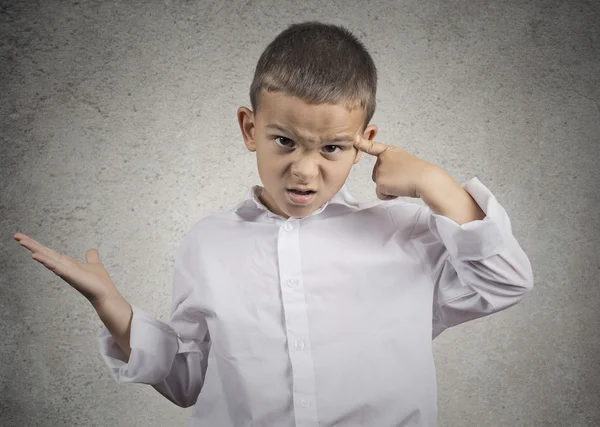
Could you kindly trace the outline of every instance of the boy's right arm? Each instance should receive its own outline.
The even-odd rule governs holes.
[[[113,377],[119,382],[132,382],[149,384],[171,401],[180,406],[187,407],[194,404],[202,388],[207,368],[207,359],[211,344],[208,328],[204,314],[197,309],[202,305],[196,291],[196,275],[187,270],[187,265],[193,264],[193,253],[189,249],[189,239],[183,242],[176,254],[171,326],[149,316],[140,309],[129,304],[118,291],[101,262],[97,249],[91,249],[86,252],[87,263],[81,263],[74,259],[56,252],[21,233],[17,233],[14,237],[22,246],[30,250],[34,259],[56,274],[88,299],[106,327],[100,333],[99,339],[102,355]]]

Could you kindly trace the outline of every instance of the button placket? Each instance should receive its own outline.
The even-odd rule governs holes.
[[[313,426],[318,424],[318,418],[316,410],[315,393],[314,365],[309,335],[306,299],[303,288],[301,258],[299,237],[300,225],[297,219],[290,219],[285,223],[281,225],[277,247],[278,253],[279,269],[285,325],[292,376],[296,426],[301,427]]]

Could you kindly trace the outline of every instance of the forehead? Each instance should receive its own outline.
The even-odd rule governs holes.
[[[363,111],[359,108],[349,111],[344,104],[309,104],[301,99],[281,93],[274,93],[262,92],[259,104],[260,113],[257,117],[263,127],[274,123],[280,126],[290,126],[303,131],[309,134],[313,133],[351,131],[355,131],[362,125]]]

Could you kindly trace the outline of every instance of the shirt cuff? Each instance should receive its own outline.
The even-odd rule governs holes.
[[[484,259],[502,252],[507,241],[506,237],[512,234],[510,220],[506,212],[488,188],[482,184],[478,178],[474,177],[461,185],[473,198],[487,216],[482,220],[476,220],[460,225],[449,218],[435,213],[429,209],[431,214],[428,220],[428,226],[432,232],[444,245],[453,258],[462,261],[471,260],[475,261]]]
[[[100,348],[100,352],[114,379],[120,383],[133,383],[156,384],[162,381],[169,373],[175,357],[178,351],[178,337],[175,331],[168,325],[149,316],[142,310],[132,305],[133,316],[131,321],[130,340],[131,353],[128,362],[125,354],[120,348],[107,328],[103,326],[97,337]]]

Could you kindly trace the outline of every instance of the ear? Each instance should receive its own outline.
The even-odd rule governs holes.
[[[246,146],[249,151],[254,152],[256,151],[255,131],[254,114],[251,110],[245,107],[239,107],[237,114],[238,122],[240,127],[243,139]]]
[[[370,140],[373,140],[377,134],[378,130],[377,126],[375,125],[369,125],[365,130],[363,133],[363,138]],[[359,161],[363,152],[357,149],[357,153],[354,162],[356,165]]]

